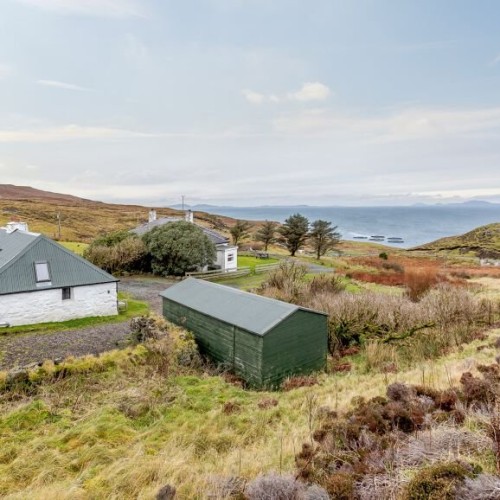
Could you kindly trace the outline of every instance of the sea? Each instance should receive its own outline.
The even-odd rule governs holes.
[[[386,245],[403,248],[409,248],[433,241],[443,237],[459,235],[486,224],[500,221],[500,204],[486,204],[477,205],[464,203],[455,205],[411,206],[347,207],[340,206],[334,207],[292,206],[283,207],[273,206],[249,207],[233,207],[213,206],[201,208],[192,207],[196,210],[202,210],[239,219],[252,220],[269,220],[282,222],[291,215],[298,213],[307,217],[311,222],[318,219],[331,221],[341,234],[343,239],[357,241],[373,241],[373,236],[379,237],[375,241]]]

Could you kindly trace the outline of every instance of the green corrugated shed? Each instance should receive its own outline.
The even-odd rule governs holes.
[[[182,326],[193,332],[202,352],[209,355],[216,361],[232,368],[234,372],[253,386],[276,386],[287,376],[324,369],[326,362],[328,338],[327,315],[291,304],[249,293],[229,287],[191,278],[189,278],[163,291],[163,314],[169,321]]]
[[[0,295],[7,294],[36,291],[42,289],[70,287],[112,282],[119,281],[109,274],[55,242],[42,235],[18,231],[8,232],[0,228]],[[35,262],[47,262],[50,270],[50,281],[41,285],[37,282],[35,274]]]

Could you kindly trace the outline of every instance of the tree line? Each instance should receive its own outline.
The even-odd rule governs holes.
[[[183,221],[178,221],[155,227],[141,237],[126,230],[114,232],[96,238],[86,250],[83,256],[97,266],[111,273],[130,273],[143,272],[161,275],[182,275],[186,272],[213,265],[216,259],[216,247],[199,226]],[[265,221],[255,234],[254,239],[264,244],[265,252],[272,243],[280,243],[287,248],[292,256],[308,243],[314,250],[318,259],[339,242],[341,236],[331,222],[319,220],[310,223],[307,218],[299,214],[294,214],[287,218],[281,227],[276,222]],[[238,220],[230,229],[232,240],[235,245],[250,237],[250,224],[246,221]]]
[[[254,239],[264,244],[264,250],[267,251],[269,245],[276,243],[280,243],[286,246],[292,257],[308,243],[311,245],[318,259],[340,242],[341,235],[337,230],[339,226],[332,226],[331,222],[319,219],[311,222],[304,216],[298,213],[289,216],[280,227],[276,222],[266,220],[254,235]],[[250,237],[249,229],[252,227],[248,221],[238,220],[230,229],[233,244],[237,245],[244,240]]]

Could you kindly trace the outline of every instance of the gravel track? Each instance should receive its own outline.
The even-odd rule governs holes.
[[[42,362],[48,359],[63,359],[69,356],[81,356],[89,354],[96,354],[113,349],[126,347],[130,330],[128,322],[122,322],[78,329],[51,333],[6,335],[0,338],[0,369],[13,369]],[[158,294],[172,284],[168,282],[129,278],[125,278],[120,281],[119,290],[128,293],[133,297],[148,302],[153,312],[161,313],[161,299]]]

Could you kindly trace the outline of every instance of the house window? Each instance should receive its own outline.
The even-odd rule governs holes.
[[[67,300],[71,299],[71,288],[69,287],[65,287],[63,288],[62,289],[62,300]]]
[[[227,259],[228,262],[233,262],[234,260],[234,254],[228,254]]]
[[[45,262],[35,262],[35,269],[36,279],[37,283],[49,282],[51,280],[49,267],[48,262],[44,261]]]

